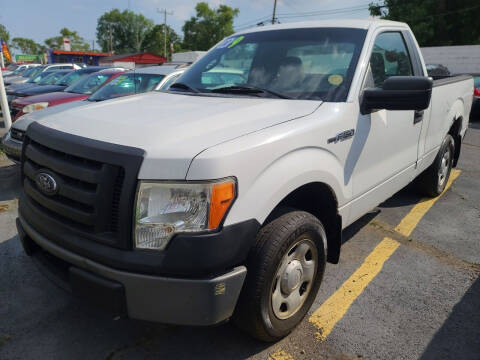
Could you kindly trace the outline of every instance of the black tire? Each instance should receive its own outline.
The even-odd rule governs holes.
[[[448,134],[445,138],[441,146],[433,164],[422,173],[418,179],[418,183],[422,193],[428,196],[433,197],[439,196],[444,190],[448,182],[452,168],[455,151],[455,145],[453,137]],[[442,162],[447,153],[448,159],[447,169],[443,179],[440,175],[441,168],[445,166]]]
[[[322,280],[326,262],[326,254],[325,249],[326,239],[325,230],[321,222],[315,216],[303,211],[292,211],[280,216],[263,227],[258,233],[256,243],[251,251],[247,260],[247,276],[233,318],[234,323],[252,336],[263,341],[270,342],[278,340],[289,334],[302,320],[314,301]],[[272,306],[274,295],[272,289],[277,287],[279,267],[298,245],[306,242],[311,246],[310,258],[316,258],[316,265],[313,278],[305,287],[308,292],[305,296],[303,302],[287,319],[281,319],[276,316]],[[296,287],[300,292],[305,283]],[[300,280],[299,284],[305,280]]]

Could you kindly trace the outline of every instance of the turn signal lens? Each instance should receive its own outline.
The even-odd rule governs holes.
[[[213,229],[217,228],[220,224],[235,197],[235,184],[231,180],[226,182],[214,184],[212,188],[211,197],[209,217],[209,229]]]

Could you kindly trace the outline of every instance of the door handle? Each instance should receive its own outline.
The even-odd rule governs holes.
[[[416,124],[422,121],[423,120],[424,112],[423,110],[419,111],[420,110],[416,110],[414,113],[414,124]]]

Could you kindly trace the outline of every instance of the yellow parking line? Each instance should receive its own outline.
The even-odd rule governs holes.
[[[400,244],[395,240],[385,237],[367,257],[363,263],[337,291],[325,302],[318,308],[310,318],[309,321],[315,325],[319,330],[316,334],[318,339],[323,341],[333,329],[336,324],[345,314],[354,301],[363,291],[373,278],[379,273],[387,259],[393,254]]]
[[[413,231],[419,222],[425,214],[441,196],[433,198],[425,198],[415,205],[407,215],[403,218],[399,224],[394,230],[405,236],[409,236]],[[449,180],[445,188],[445,192],[449,188],[455,179],[459,176],[461,172],[460,170],[452,169]]]
[[[397,249],[401,245],[396,241],[387,237],[382,240],[368,256],[362,264],[339,289],[318,308],[308,320],[319,330],[316,334],[318,339],[321,341],[325,340],[337,323],[346,313],[352,304],[368,285],[378,274],[381,270],[385,262]],[[431,199],[423,199],[416,205],[412,209],[402,220],[395,230],[406,236],[410,235],[421,219],[439,198],[439,197]],[[460,170],[452,170],[451,176],[446,186],[445,191],[449,188],[454,180],[459,176]]]
[[[278,350],[270,355],[267,360],[294,360],[294,357],[291,355],[282,350]]]

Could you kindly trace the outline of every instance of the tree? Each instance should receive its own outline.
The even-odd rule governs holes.
[[[233,21],[240,11],[225,5],[221,5],[216,9],[210,8],[208,4],[204,2],[200,2],[195,6],[196,16],[192,17],[186,22],[182,28],[184,35],[183,47],[188,49],[197,50],[207,50],[224,38],[230,35],[234,32],[233,27]]]
[[[21,53],[26,54],[40,54],[45,52],[46,51],[46,47],[42,45],[37,43],[34,40],[26,38],[16,37],[12,39],[12,47],[19,50]]]
[[[90,48],[89,44],[85,42],[85,41],[82,37],[78,35],[77,31],[72,31],[66,28],[60,29],[60,36],[49,38],[44,41],[47,47],[54,49],[58,49],[62,48],[64,42],[63,38],[65,37],[70,40],[71,48],[72,51],[88,51]]]
[[[10,35],[8,31],[4,25],[0,24],[0,40],[5,41],[9,46]]]
[[[165,39],[164,30],[164,24],[159,25],[155,25],[145,36],[142,43],[142,50],[150,52],[159,55],[164,56],[164,37]],[[167,39],[166,43],[167,55],[171,59],[171,53],[170,44],[174,44],[174,52],[181,50],[181,40],[177,33],[173,29],[167,25],[166,27],[167,31]]]
[[[109,51],[113,50],[116,53],[123,53],[140,52],[142,48],[142,44],[145,37],[152,29],[154,24],[152,20],[148,19],[141,14],[136,14],[128,9],[121,12],[117,9],[114,9],[109,12],[104,13],[98,20],[97,25],[97,43],[101,46],[103,51]]]
[[[408,23],[415,35],[420,46],[436,46],[480,44],[480,26],[478,26],[478,20],[480,17],[480,6],[477,0],[464,0],[460,1],[454,0],[383,0],[382,2],[378,1],[370,4],[369,9],[372,16],[379,16],[384,19],[404,22]]]

